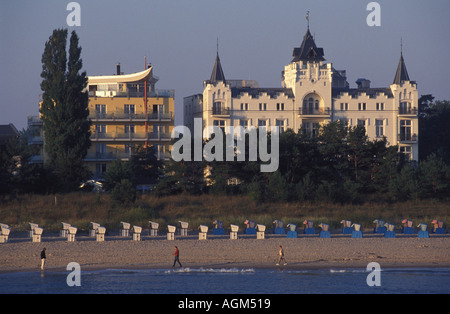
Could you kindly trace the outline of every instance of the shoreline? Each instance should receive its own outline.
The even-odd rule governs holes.
[[[174,241],[166,240],[165,235],[154,238],[143,236],[143,241],[133,241],[131,237],[107,236],[104,242],[98,242],[87,236],[78,236],[76,242],[69,242],[58,236],[44,236],[41,243],[34,243],[27,237],[10,238],[10,242],[0,244],[0,274],[33,271],[40,271],[40,252],[45,246],[47,254],[46,271],[66,271],[67,264],[74,262],[80,263],[81,270],[92,270],[121,269],[125,270],[140,269],[172,269],[174,246],[180,248],[180,260],[184,268],[197,269],[272,269],[295,270],[366,268],[370,262],[378,262],[381,268],[450,268],[450,235],[433,236],[426,239],[420,239],[415,236],[400,235],[392,239],[385,238],[380,235],[367,234],[362,239],[354,239],[347,235],[333,234],[330,239],[323,239],[316,236],[299,235],[297,239],[289,239],[285,236],[267,235],[265,240],[258,239],[254,236],[242,235],[236,240],[231,240],[226,236],[216,236],[208,235],[208,240],[198,240],[198,235],[176,236]],[[288,266],[280,267],[276,265],[278,245],[283,245]],[[179,270],[178,266],[173,270]]]

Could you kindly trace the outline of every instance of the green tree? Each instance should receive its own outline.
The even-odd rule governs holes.
[[[49,162],[54,168],[64,190],[72,190],[78,187],[79,183],[91,175],[85,166],[83,160],[91,144],[90,139],[90,126],[88,104],[88,95],[85,89],[87,85],[86,72],[79,73],[82,67],[81,48],[78,44],[79,38],[74,30],[71,34],[68,50],[69,54],[68,61],[66,51],[67,29],[56,29],[46,43],[42,59],[41,88],[43,92],[40,110],[45,138],[45,148],[49,158]]]

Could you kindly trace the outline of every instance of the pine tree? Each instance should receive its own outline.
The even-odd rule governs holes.
[[[40,110],[45,138],[45,148],[49,158],[49,163],[55,168],[55,172],[61,180],[61,189],[66,190],[72,190],[78,186],[82,180],[88,178],[90,174],[84,165],[83,160],[91,144],[90,139],[90,126],[88,105],[89,99],[86,91],[87,81],[86,72],[79,73],[82,67],[81,48],[78,44],[79,38],[74,30],[71,34],[68,52],[69,56],[67,61],[66,44],[68,33],[66,29],[58,29],[53,31],[52,35],[46,43],[42,59],[42,79],[41,88],[43,92]]]

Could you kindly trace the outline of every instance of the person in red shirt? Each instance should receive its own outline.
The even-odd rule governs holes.
[[[174,252],[175,257],[174,262],[172,268],[174,268],[176,264],[177,261],[180,266],[181,268],[182,266],[179,259],[179,250],[177,246],[175,246],[175,254]]]

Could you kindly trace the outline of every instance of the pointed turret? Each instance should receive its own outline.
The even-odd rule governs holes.
[[[410,80],[406,67],[403,57],[402,52],[394,79],[393,84],[397,84],[400,85],[402,81],[410,81]]]
[[[318,48],[315,43],[313,36],[310,34],[309,25],[303,40],[302,44],[300,48],[294,48],[293,55],[294,59],[291,62],[306,61],[325,61],[324,55],[323,48]]]
[[[223,72],[219,56],[219,54],[217,53],[215,62],[211,76],[210,80],[210,84],[211,82],[213,84],[222,81],[220,82],[226,83],[225,77]]]

